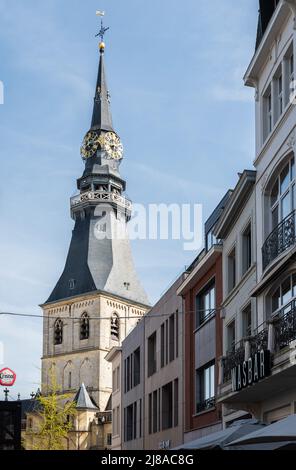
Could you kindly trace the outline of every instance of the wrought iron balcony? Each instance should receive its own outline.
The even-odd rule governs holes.
[[[234,368],[245,360],[246,350],[245,345],[247,340],[249,342],[250,346],[249,354],[252,356],[257,352],[263,349],[266,350],[268,343],[268,329],[266,324],[264,323],[257,328],[252,336],[246,339],[239,342],[233,350],[227,352],[226,356],[222,358],[223,376],[223,384],[231,380],[231,373]]]
[[[282,308],[278,313],[274,320],[274,330],[275,350],[278,351],[284,348],[289,345],[292,341],[296,340],[296,298],[287,305]]]
[[[214,407],[216,402],[215,397],[213,397],[203,401],[196,404],[196,413],[200,413],[211,409]]]
[[[250,346],[250,352],[251,356],[262,350],[266,350],[268,347],[268,328],[266,324],[267,323],[265,323],[261,325],[255,330],[254,331],[254,335],[249,338]]]
[[[263,269],[265,270],[268,265],[282,253],[290,247],[295,244],[296,240],[295,227],[295,211],[293,211],[284,219],[281,222],[271,233],[266,240],[262,248]]]
[[[245,355],[245,348],[242,340],[235,346],[234,346],[233,350],[228,351],[225,357],[222,358],[223,372],[223,383],[227,382],[232,379],[231,378],[231,372],[234,367],[238,364],[244,361]]]

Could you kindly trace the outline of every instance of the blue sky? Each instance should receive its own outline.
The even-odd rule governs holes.
[[[150,0],[148,4],[142,0],[89,0],[85,3],[78,0],[0,0],[0,76],[5,88],[5,102],[0,107],[1,170],[0,203],[1,224],[0,241],[0,310],[40,314],[39,304],[45,301],[63,269],[73,225],[69,213],[69,198],[75,191],[76,180],[82,173],[83,165],[79,153],[81,141],[90,124],[92,105],[98,60],[96,33],[100,27],[95,12],[98,8],[107,12],[105,22],[110,28],[106,37],[106,65],[115,127],[125,146],[125,158],[120,170],[127,181],[127,195],[137,203],[202,203],[204,219],[210,214],[226,191],[237,183],[237,172],[251,167],[254,155],[254,90],[243,87],[242,77],[254,51],[258,4],[258,0]],[[10,394],[15,397],[19,391],[23,398],[39,385],[42,320],[0,317],[0,341],[4,342],[5,364],[17,371],[18,379]],[[133,243],[134,258],[140,276],[152,302],[156,300],[171,282],[197,254],[184,251],[182,243],[177,241],[138,241]]]

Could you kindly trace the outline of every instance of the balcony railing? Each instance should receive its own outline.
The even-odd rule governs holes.
[[[274,338],[275,350],[278,351],[284,348],[289,345],[292,341],[296,340],[296,298],[287,305],[282,308],[278,313],[274,320]]]
[[[268,328],[265,322],[257,328],[252,336],[246,340],[241,340],[236,346],[235,350],[227,352],[226,356],[222,358],[222,362],[223,372],[222,376],[223,384],[231,380],[231,372],[236,366],[240,364],[245,360],[246,356],[246,349],[245,345],[247,340],[250,346],[249,353],[250,356],[263,349],[266,350],[268,345]]]
[[[249,357],[253,356],[256,352],[269,349],[272,355],[278,353],[289,346],[294,341],[296,341],[296,297],[279,310],[270,320],[270,321],[259,326],[252,336],[243,340],[236,345],[236,349],[228,352],[221,362],[222,370],[222,383],[225,383],[231,380],[231,370],[240,364]]]
[[[200,413],[211,409],[215,407],[215,403],[216,403],[215,397],[213,397],[196,404],[196,413]]]
[[[254,334],[249,338],[250,346],[250,354],[251,356],[262,350],[266,350],[268,347],[268,328],[266,323],[265,323],[261,325],[255,330],[254,329]]]
[[[268,265],[282,253],[290,247],[295,244],[296,240],[295,227],[295,210],[284,219],[281,222],[271,233],[266,240],[262,248],[262,253],[263,267],[264,271]]]
[[[222,358],[223,372],[223,382],[228,382],[231,378],[231,372],[234,367],[238,364],[244,361],[245,355],[245,348],[242,341],[241,341],[235,346],[234,346],[233,350],[228,351],[225,357]]]
[[[75,207],[82,204],[86,202],[106,202],[106,203],[110,202],[122,207],[127,210],[131,210],[132,206],[131,201],[122,196],[118,194],[113,192],[99,191],[88,191],[77,195],[71,198],[71,208]]]

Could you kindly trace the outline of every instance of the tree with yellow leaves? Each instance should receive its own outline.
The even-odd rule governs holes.
[[[49,377],[49,385],[44,388],[44,393],[36,397],[39,403],[39,411],[38,411],[40,426],[38,426],[38,430],[33,433],[34,437],[34,450],[65,450],[69,431],[73,428],[73,419],[77,413],[76,408],[76,404],[73,400],[71,394],[61,394],[59,385],[58,385],[54,368],[51,367]]]

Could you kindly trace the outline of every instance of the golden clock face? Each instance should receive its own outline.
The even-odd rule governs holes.
[[[101,136],[101,142],[103,147],[106,152],[108,157],[111,159],[117,160],[121,160],[123,157],[123,146],[121,142],[119,137],[113,132],[107,132],[106,134]]]
[[[100,143],[100,139],[99,135],[95,132],[93,131],[89,131],[86,135],[83,141],[83,143],[81,147],[81,155],[84,160],[85,160],[93,156],[97,150]]]

